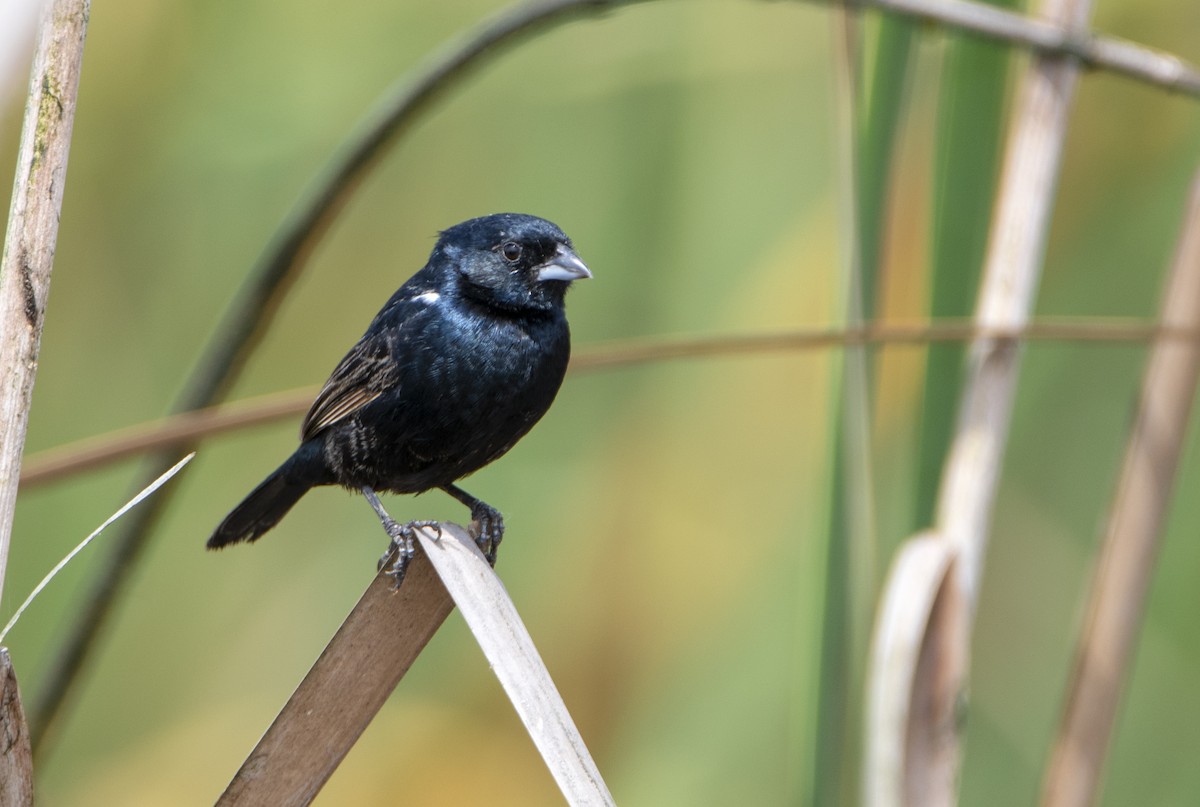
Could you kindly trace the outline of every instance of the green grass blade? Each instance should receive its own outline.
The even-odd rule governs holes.
[[[872,510],[870,464],[862,441],[847,432],[848,412],[870,412],[870,364],[863,365],[864,355],[846,355],[834,390],[830,520],[828,534],[826,587],[813,778],[812,805],[854,804],[858,780],[862,676],[874,590],[873,537],[869,518],[861,517]],[[853,98],[853,168],[850,173],[853,225],[846,228],[858,259],[845,262],[859,276],[847,282],[847,321],[875,318],[878,312],[877,292],[884,234],[886,200],[916,29],[909,21],[885,18],[880,22],[872,78],[865,107]]]

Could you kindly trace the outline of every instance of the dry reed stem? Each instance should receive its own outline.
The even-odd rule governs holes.
[[[1108,344],[1145,343],[1153,340],[1194,341],[1200,338],[1200,330],[1169,328],[1128,320],[1106,319],[1044,320],[1030,323],[1023,329],[979,329],[970,321],[945,321],[937,323],[886,323],[847,328],[800,330],[785,332],[627,341],[586,348],[572,358],[571,374],[623,367],[651,362],[833,348],[861,345],[918,345],[980,338]],[[128,458],[173,445],[300,416],[309,408],[318,388],[314,386],[288,390],[167,416],[41,451],[24,458],[21,477],[23,491]]]
[[[975,319],[981,328],[1023,328],[1029,323],[1041,267],[1071,103],[1080,67],[1072,60],[1044,56],[1033,59],[1021,82],[1006,150]],[[1014,340],[985,338],[972,341],[956,432],[946,462],[938,497],[937,530],[957,548],[957,570],[966,602],[973,616],[982,574],[990,522],[1018,378],[1020,351]],[[1082,30],[1091,0],[1052,0],[1046,6],[1046,17],[1071,29]]]
[[[424,554],[419,552],[409,567],[403,587],[393,592],[391,577],[378,573],[312,668],[232,780],[216,804],[225,807],[236,805],[304,805],[311,802],[386,700],[431,637],[453,609],[453,603]],[[401,760],[397,760],[397,770],[402,774]]]
[[[1164,53],[1129,42],[1095,34],[1080,26],[1068,24],[1066,18],[1051,14],[1033,17],[981,3],[964,0],[858,0],[862,7],[872,7],[939,24],[983,37],[1025,46],[1047,56],[1071,56],[1087,67],[1104,69],[1149,83],[1193,96],[1200,96],[1200,75],[1194,67],[1173,54]]]
[[[892,736],[872,740],[903,751],[902,773],[866,772],[885,781],[879,805],[953,805],[956,801],[962,739],[959,724],[953,718],[966,694],[971,628],[978,598],[993,506],[1008,433],[1020,362],[1019,344],[1012,339],[976,338],[970,346],[956,432],[945,462],[937,503],[935,536],[945,542],[949,568],[945,582],[928,577],[911,583],[937,603],[924,630],[910,629],[909,636],[922,636],[922,652],[907,657],[914,666],[885,672],[901,679],[894,683],[871,681],[872,691],[884,693],[873,702],[868,728],[891,731]],[[1020,82],[1008,138],[975,319],[981,329],[1022,329],[1028,325],[1042,262],[1071,103],[1080,68],[1076,60],[1039,54],[1032,59]],[[1042,16],[1070,33],[1082,34],[1090,9],[1089,0],[1050,0]],[[888,725],[888,715],[906,715],[908,723]],[[895,620],[885,609],[877,617],[882,626]],[[877,646],[874,653],[887,657],[886,648]],[[897,560],[913,549],[910,543],[902,551]]]
[[[32,754],[27,724],[21,703],[17,681],[8,650],[0,646],[0,805],[7,807],[26,807],[33,803],[33,785]]]
[[[1040,275],[1072,100],[1080,69],[1076,60],[1042,55],[1032,58],[1019,85],[1000,181],[975,318],[981,327],[1023,328],[1030,318]],[[936,508],[936,530],[952,545],[955,559],[951,584],[954,588],[953,604],[964,611],[955,618],[965,624],[960,645],[933,662],[940,676],[955,668],[962,670],[958,680],[941,691],[950,700],[936,711],[949,714],[966,695],[969,660],[970,635],[979,595],[994,503],[1007,439],[1020,365],[1019,344],[1008,340],[981,339],[973,341],[968,354],[963,396],[955,434],[946,460]],[[1043,16],[1070,31],[1082,32],[1090,10],[1090,0],[1049,0]],[[956,786],[955,777],[948,782],[940,768],[910,768],[909,781],[926,781],[918,790]],[[956,768],[961,758],[961,732],[955,730],[948,740]],[[939,802],[952,803],[955,796],[948,792]]]
[[[444,524],[440,540],[428,530],[417,531],[420,544],[453,599],[568,803],[574,807],[611,807],[614,802],[510,597],[472,539],[458,525]]]
[[[311,802],[456,604],[570,805],[613,805],[613,801],[506,591],[465,529],[446,522],[439,537],[430,530],[417,531],[421,547],[398,592],[393,590],[390,577],[379,573],[218,801],[221,807],[236,805],[305,805]],[[398,766],[398,783],[403,781],[403,768]]]
[[[1126,450],[1077,650],[1064,714],[1043,787],[1042,804],[1048,807],[1085,807],[1096,802],[1102,785],[1105,762],[1123,686],[1131,665],[1160,543],[1200,372],[1200,350],[1192,343],[1163,342],[1155,345],[1147,363],[1135,419]],[[1162,324],[1181,327],[1200,326],[1200,172],[1193,182],[1184,222],[1161,305]]]
[[[34,56],[0,272],[0,492],[0,594],[4,584],[23,450],[59,224],[85,35],[90,7],[89,0],[55,0],[44,7]]]
[[[931,532],[906,541],[897,554],[884,587],[867,673],[867,717],[863,792],[864,803],[877,807],[908,805],[948,807],[954,803],[957,781],[956,745],[958,686],[966,671],[964,610],[956,600],[958,588],[952,583],[953,551],[949,543]]]

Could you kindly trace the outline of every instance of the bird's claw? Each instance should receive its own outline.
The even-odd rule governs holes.
[[[469,531],[490,565],[494,566],[498,547],[503,537],[504,529],[503,517],[498,510],[482,502],[478,502],[471,510],[472,521]]]
[[[440,539],[441,525],[438,521],[419,520],[401,524],[389,518],[384,523],[385,530],[391,539],[387,550],[377,563],[377,569],[383,571],[389,558],[395,555],[395,559],[384,573],[393,578],[393,591],[400,588],[410,563],[415,556],[416,530],[422,528],[432,528]]]

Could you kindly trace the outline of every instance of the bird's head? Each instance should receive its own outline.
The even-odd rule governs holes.
[[[433,262],[448,271],[444,281],[452,284],[463,297],[492,308],[514,312],[553,311],[561,309],[565,293],[573,280],[592,277],[591,273],[574,251],[570,239],[552,222],[530,215],[506,213],[472,219],[443,231],[434,252]]]

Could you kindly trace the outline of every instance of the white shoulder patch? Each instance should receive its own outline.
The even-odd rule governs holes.
[[[435,291],[428,291],[413,298],[413,302],[419,302],[429,304],[436,302],[440,298],[440,294]]]

